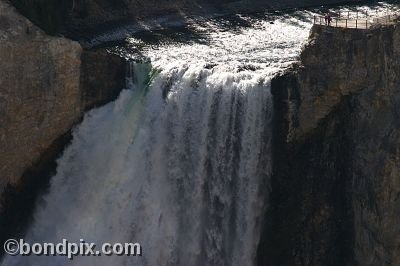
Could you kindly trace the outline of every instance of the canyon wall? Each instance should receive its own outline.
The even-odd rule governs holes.
[[[274,174],[272,180],[271,208],[266,215],[268,220],[259,249],[259,265],[367,265],[400,265],[400,71],[400,24],[367,30],[344,29],[314,25],[308,44],[301,53],[301,63],[272,80],[275,109]]]
[[[114,99],[124,85],[125,61],[102,51],[83,51],[79,43],[62,38],[51,37],[47,35],[25,18],[18,14],[14,8],[5,1],[0,1],[0,148],[0,197],[6,186],[18,186],[24,173],[36,164],[50,148],[56,146],[57,141],[64,135],[68,133],[75,124],[79,122],[85,110]]]
[[[64,1],[52,0],[11,0],[12,4],[17,7],[19,11],[49,33],[54,34],[60,32],[68,33],[72,37],[78,33],[92,30],[100,25],[103,29],[114,22],[123,21],[142,21],[152,17],[160,17],[173,14],[179,17],[192,13],[202,15],[206,15],[210,12],[225,12],[229,13],[241,10],[247,10],[260,11],[266,8],[271,8],[275,9],[324,5],[343,3],[356,3],[367,2],[362,0],[328,0],[324,1],[318,0],[307,0],[303,1],[285,0],[244,0],[240,1],[230,0],[136,0],[68,0]]]

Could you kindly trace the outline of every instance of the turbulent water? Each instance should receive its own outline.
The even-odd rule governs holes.
[[[313,12],[299,12],[273,19],[273,25],[269,17],[260,18],[240,16],[240,25],[227,25],[218,20],[211,20],[192,25],[202,36],[203,41],[168,43],[147,47],[142,52],[152,63],[132,63],[127,75],[128,85],[116,101],[88,113],[81,125],[74,130],[72,143],[58,162],[57,174],[52,178],[50,192],[40,199],[35,210],[34,220],[25,237],[26,242],[60,242],[63,238],[80,243],[80,239],[95,243],[138,242],[143,247],[142,257],[75,257],[72,261],[60,256],[6,257],[2,265],[241,265],[254,265],[264,212],[267,207],[269,176],[271,172],[271,120],[273,107],[269,88],[271,77],[296,59],[311,27]],[[141,43],[137,38],[131,38],[130,43]]]

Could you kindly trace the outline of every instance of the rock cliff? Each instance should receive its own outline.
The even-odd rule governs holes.
[[[267,214],[268,220],[259,249],[259,265],[400,265],[400,160],[400,24],[368,30],[355,30],[314,26],[308,43],[301,55],[301,63],[274,79],[272,85],[276,113],[275,117],[274,168],[272,182],[271,208]]]
[[[80,69],[80,57],[82,50],[78,43],[59,38],[48,37],[28,21],[16,13],[14,9],[4,2],[0,2],[0,36],[1,40],[0,51],[1,64],[0,93],[0,146],[2,150],[0,157],[1,174],[0,183],[0,192],[8,182],[16,183],[26,167],[30,165],[40,156],[40,152],[54,140],[54,136],[58,136],[65,133],[66,129],[72,125],[81,108],[79,93]]]
[[[26,171],[37,163],[46,152],[81,119],[84,111],[99,104],[109,101],[116,97],[123,86],[125,70],[124,60],[110,55],[103,51],[83,51],[78,43],[62,38],[50,37],[26,19],[17,13],[11,5],[4,1],[0,1],[0,149],[0,197],[6,185],[17,186],[20,182],[21,178]]]

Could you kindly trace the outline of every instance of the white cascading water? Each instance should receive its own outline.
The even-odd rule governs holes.
[[[203,44],[165,45],[146,51],[154,64],[132,64],[134,80],[115,102],[89,112],[80,126],[74,130],[73,141],[60,160],[56,176],[52,179],[50,192],[39,201],[35,215],[35,220],[24,239],[30,243],[60,242],[63,238],[79,243],[80,239],[94,243],[139,242],[143,248],[143,257],[76,257],[71,261],[64,257],[5,257],[4,265],[203,265],[253,265],[255,260],[265,206],[271,163],[270,153],[272,104],[269,87],[271,75],[295,59],[308,33],[309,23],[293,18],[277,20],[273,26],[266,21],[256,21],[252,27],[237,31],[218,30],[218,23],[210,22],[198,30],[212,30],[214,43]],[[246,62],[252,63],[252,70],[246,70]],[[290,25],[292,20],[305,25]],[[245,69],[238,70],[243,64]]]
[[[63,257],[25,257],[12,261],[19,265],[126,265],[130,263],[136,265],[243,265],[254,258],[264,202],[265,181],[270,170],[269,142],[270,138],[271,98],[265,82],[262,78],[248,73],[234,74],[210,70],[197,66],[190,66],[164,70],[155,76],[149,88],[137,84],[144,84],[140,81],[130,90],[124,90],[118,100],[87,115],[84,122],[75,130],[73,143],[68,147],[59,163],[57,175],[52,181],[52,189],[37,210],[36,222],[25,238],[30,242],[60,242],[63,238],[79,243],[79,239],[97,243],[138,242],[142,245],[144,255],[140,257],[75,257],[72,262]],[[135,65],[134,72],[146,76],[148,65]]]
[[[143,255],[139,257],[114,256],[88,257],[76,257],[72,260],[59,256],[4,257],[2,265],[152,265],[230,265],[237,266],[254,265],[268,194],[269,177],[271,170],[271,131],[272,103],[269,86],[271,77],[296,59],[311,27],[312,13],[300,12],[291,16],[283,16],[270,24],[267,20],[242,16],[251,26],[230,30],[220,26],[220,20],[194,25],[198,31],[208,32],[207,43],[166,44],[144,51],[154,64],[132,64],[129,77],[130,84],[115,102],[89,112],[82,123],[74,130],[72,142],[58,162],[57,174],[52,178],[50,191],[39,200],[32,224],[25,237],[27,243],[61,242],[64,238],[71,242],[85,241],[99,243],[141,243]]]

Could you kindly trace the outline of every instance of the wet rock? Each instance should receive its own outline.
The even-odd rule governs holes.
[[[238,70],[238,72],[247,71],[245,70],[250,71],[256,71],[256,70],[260,68],[258,67],[253,65],[247,64],[248,65],[244,65],[238,66],[237,72]]]

